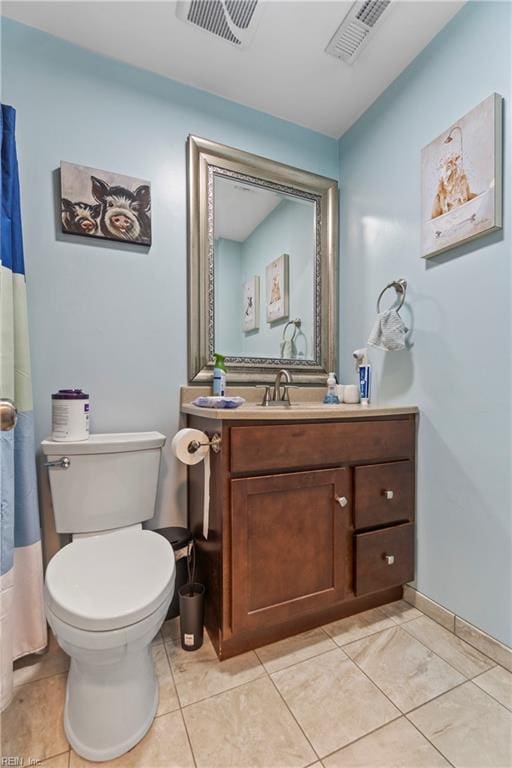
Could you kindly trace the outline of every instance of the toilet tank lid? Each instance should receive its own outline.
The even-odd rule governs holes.
[[[146,450],[162,447],[166,441],[166,436],[156,431],[120,433],[91,434],[87,440],[79,441],[54,441],[50,439],[44,439],[41,443],[42,450],[45,455],[70,455],[111,453]]]

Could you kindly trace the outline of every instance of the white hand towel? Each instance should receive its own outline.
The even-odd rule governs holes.
[[[389,309],[379,314],[369,336],[368,344],[386,351],[397,351],[405,348],[405,337],[408,330],[396,309]]]

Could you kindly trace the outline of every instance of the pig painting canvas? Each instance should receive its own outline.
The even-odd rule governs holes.
[[[60,173],[61,185],[61,210],[62,232],[146,245],[151,245],[151,189],[148,181],[61,161]]]

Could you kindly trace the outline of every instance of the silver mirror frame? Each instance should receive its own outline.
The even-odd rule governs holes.
[[[204,384],[211,381],[213,370],[214,314],[213,215],[214,208],[213,181],[215,175],[237,178],[308,199],[316,205],[315,318],[315,359],[298,361],[275,358],[226,357],[229,383],[262,383],[272,381],[278,369],[285,367],[292,372],[294,382],[305,384],[324,384],[327,373],[336,369],[337,265],[338,243],[338,184],[336,180],[321,176],[205,139],[190,135],[187,142],[188,222],[188,382]]]

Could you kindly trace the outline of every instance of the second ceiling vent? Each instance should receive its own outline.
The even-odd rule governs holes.
[[[262,3],[257,0],[179,0],[176,5],[176,15],[182,20],[200,28],[204,31],[217,36],[237,47],[242,48],[248,47],[255,33],[258,19],[262,9]]]
[[[357,0],[351,8],[325,49],[327,53],[348,63],[352,64],[368,42],[372,33],[390,4],[390,0]]]

